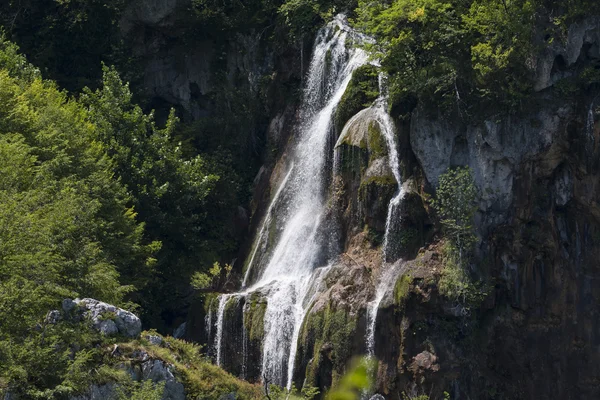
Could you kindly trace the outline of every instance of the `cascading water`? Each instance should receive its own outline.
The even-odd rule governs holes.
[[[395,127],[392,119],[387,111],[388,103],[388,97],[387,84],[385,75],[379,74],[379,82],[380,96],[376,101],[374,105],[376,111],[375,115],[387,144],[389,166],[398,185],[398,190],[390,202],[388,208],[384,238],[383,243],[383,261],[386,262],[390,251],[396,249],[390,249],[391,244],[389,240],[390,233],[393,229],[398,218],[398,209],[404,194],[401,181],[399,158],[395,134]]]
[[[394,264],[393,265],[389,265],[381,272],[376,284],[375,297],[368,305],[367,312],[367,325],[366,338],[367,356],[374,357],[375,353],[375,333],[377,314],[381,303],[384,298],[394,287],[399,271],[399,267]]]
[[[297,141],[293,154],[293,162],[270,205],[262,225],[245,274],[244,285],[251,284],[252,276],[259,277],[242,295],[258,291],[266,295],[267,305],[264,318],[264,332],[261,376],[270,383],[291,387],[296,353],[296,346],[302,321],[311,301],[315,287],[327,269],[316,269],[322,244],[318,236],[322,229],[321,223],[325,208],[326,185],[331,172],[325,169],[332,126],[332,116],[350,80],[354,70],[367,62],[368,57],[365,51],[353,45],[365,38],[351,29],[343,16],[337,16],[332,22],[318,32],[308,74],[296,137]],[[217,316],[217,331],[215,341],[217,364],[221,365],[221,353],[225,305],[232,295],[220,295]],[[265,234],[274,222],[276,227],[276,232]],[[273,221],[274,212],[277,218]]]
[[[217,365],[222,366],[222,345],[223,333],[224,321],[223,321],[226,304],[231,297],[231,295],[227,294],[223,294],[219,296],[219,302],[217,314],[217,320],[216,324],[217,326],[217,330],[215,338],[215,344],[214,344],[216,355],[216,361]]]

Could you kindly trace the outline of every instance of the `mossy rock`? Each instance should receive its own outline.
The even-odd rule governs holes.
[[[362,109],[369,107],[372,103],[379,95],[378,72],[377,68],[372,65],[368,64],[358,68],[354,72],[346,90],[336,110],[335,119],[335,125],[337,132],[341,131],[348,120]]]
[[[368,142],[369,158],[372,160],[388,156],[388,147],[385,139],[381,131],[379,123],[373,120],[369,123],[368,128]]]
[[[384,197],[389,200],[393,195],[397,189],[397,183],[393,175],[386,175],[384,176],[371,176],[366,178],[361,182],[359,190],[359,197],[362,202],[367,203],[370,196],[372,194],[379,198]]]
[[[409,294],[411,286],[413,280],[411,275],[407,274],[402,274],[397,280],[394,287],[394,305],[403,305],[405,301]]]
[[[247,302],[244,320],[244,326],[251,341],[261,341],[264,336],[264,318],[267,307],[267,302],[261,294],[257,293],[252,293],[247,300]]]
[[[299,361],[304,360],[305,376],[304,384],[325,389],[337,384],[335,377],[342,376],[346,366],[352,355],[353,339],[356,334],[358,322],[358,317],[343,309],[335,309],[330,304],[317,311],[311,311],[307,316],[302,327],[299,346],[300,354]]]

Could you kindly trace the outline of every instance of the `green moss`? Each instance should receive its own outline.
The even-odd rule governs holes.
[[[218,399],[228,393],[236,393],[236,399],[262,399],[262,391],[260,385],[252,385],[236,378],[201,356],[200,346],[170,337],[163,337],[163,344],[159,346],[150,343],[143,337],[148,333],[143,333],[141,339],[127,343],[120,344],[119,348],[123,355],[127,356],[139,350],[147,352],[150,358],[161,360],[173,366],[176,378],[184,385],[187,398]],[[107,361],[115,361],[114,357],[106,356]],[[113,347],[109,347],[106,352],[111,352]],[[157,332],[149,332],[155,334]]]
[[[218,295],[217,293],[209,293],[205,294],[203,305],[205,314],[208,314],[211,310],[212,309],[213,311],[217,303],[214,301],[217,299]]]
[[[396,189],[397,184],[395,178],[391,175],[387,175],[383,176],[372,176],[363,180],[360,185],[359,190],[359,198],[361,202],[366,203],[369,198],[369,194],[373,191],[376,191],[377,197],[382,198],[387,197],[391,197]]]
[[[323,309],[317,312],[310,312],[302,328],[301,341],[301,346],[309,351],[312,350],[311,362],[308,364],[306,372],[306,384],[311,385],[316,385],[318,376],[324,355],[321,350],[326,343],[331,343],[331,352],[327,355],[331,360],[333,364],[333,376],[341,376],[344,372],[347,363],[351,356],[352,345],[351,341],[356,332],[357,318],[345,310],[334,310],[330,304]]]
[[[377,122],[373,121],[369,124],[368,131],[368,141],[369,155],[371,160],[386,156],[388,155],[388,151],[386,142],[381,132],[380,126]]]
[[[378,84],[378,71],[376,67],[372,65],[364,65],[355,70],[344,94],[337,108],[335,118],[335,125],[339,133],[347,121],[360,110],[370,106],[377,97],[379,93]]]
[[[406,299],[410,291],[410,289],[413,279],[409,274],[404,274],[398,278],[395,284],[394,289],[394,304],[398,305],[402,305]]]
[[[254,341],[258,340],[259,342],[264,336],[264,317],[266,312],[267,304],[263,297],[259,293],[254,293],[249,296],[247,309],[244,315],[244,326],[249,336],[250,340]]]
[[[234,296],[229,299],[225,305],[225,311],[224,309],[225,318],[228,318],[227,319],[231,317],[235,314],[237,307],[239,303],[239,297]]]

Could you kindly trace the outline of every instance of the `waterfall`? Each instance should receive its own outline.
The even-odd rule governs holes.
[[[217,365],[222,366],[222,337],[223,339],[224,314],[225,308],[228,301],[232,295],[228,294],[223,294],[218,297],[219,301],[217,315],[217,320],[216,322],[217,326],[217,330],[215,338],[215,344],[214,344],[216,355],[216,361]]]
[[[386,268],[379,275],[376,285],[375,298],[368,304],[367,313],[367,326],[366,337],[367,357],[374,357],[375,353],[375,332],[377,315],[379,307],[386,294],[388,294],[394,288],[399,271],[397,264],[389,265],[384,264],[381,269]]]
[[[326,189],[331,172],[326,169],[332,128],[332,117],[356,68],[366,63],[368,59],[366,52],[354,45],[366,39],[350,28],[344,16],[340,15],[318,32],[309,67],[299,114],[299,121],[295,129],[295,141],[290,164],[280,185],[267,210],[246,269],[243,286],[245,294],[259,291],[266,296],[267,303],[264,320],[264,331],[261,376],[269,382],[291,389],[298,339],[302,322],[320,283],[328,268],[318,268],[318,257],[324,245],[323,235],[328,235],[321,223],[325,210]],[[217,364],[221,366],[224,317],[225,306],[230,297],[235,295],[220,295],[217,317],[217,330],[215,342]]]
[[[379,74],[379,82],[380,96],[376,101],[374,106],[376,110],[376,119],[380,125],[381,131],[385,139],[388,150],[388,160],[390,168],[398,185],[398,190],[388,205],[388,209],[383,244],[383,257],[384,264],[388,259],[390,249],[389,234],[394,228],[394,223],[397,219],[398,209],[404,194],[402,187],[402,183],[398,151],[395,135],[396,130],[392,119],[387,110],[388,106],[388,95],[386,77],[384,74]]]
[[[596,98],[591,103],[588,109],[586,125],[586,132],[590,141],[593,146],[594,140],[594,127],[595,123],[594,106]]]
[[[287,174],[280,185],[267,210],[266,215],[261,226],[252,254],[249,260],[243,280],[242,286],[244,289],[247,285],[250,274],[258,250],[263,244],[263,251],[267,244],[268,228],[272,221],[272,215],[274,207],[278,202],[282,192],[286,185],[294,167],[292,163]]]

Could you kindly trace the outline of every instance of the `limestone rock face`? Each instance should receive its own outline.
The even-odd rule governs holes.
[[[100,385],[92,385],[87,393],[79,396],[71,397],[70,400],[101,400],[113,398],[116,394],[116,385],[112,383],[108,384]]]
[[[600,60],[600,17],[590,17],[578,23],[574,23],[569,27],[567,37],[565,42],[556,41],[549,46],[545,43],[545,50],[536,60],[536,79],[534,87],[535,91],[540,91],[551,86],[559,80],[568,77],[573,74],[567,69],[572,66],[580,59],[593,59]]]
[[[410,143],[427,179],[433,186],[437,186],[439,176],[452,166],[467,165],[471,167],[480,195],[480,210],[484,220],[479,224],[482,231],[506,221],[514,194],[514,183],[522,164],[536,159],[542,161],[536,166],[540,173],[549,174],[560,164],[560,149],[569,139],[565,134],[566,127],[574,112],[567,104],[549,104],[533,114],[520,117],[508,117],[498,121],[485,121],[480,124],[466,126],[427,114],[423,109],[417,109],[413,114],[411,122]],[[561,185],[561,196],[564,200],[570,196],[565,191],[570,187]],[[582,137],[582,141],[588,140]]]
[[[106,335],[120,334],[125,336],[134,338],[140,335],[142,326],[141,321],[136,315],[130,312],[112,305],[90,298],[85,298],[80,300],[76,299],[74,302],[79,306],[87,310],[86,314],[92,320],[94,328]],[[66,306],[69,308],[70,304]]]

